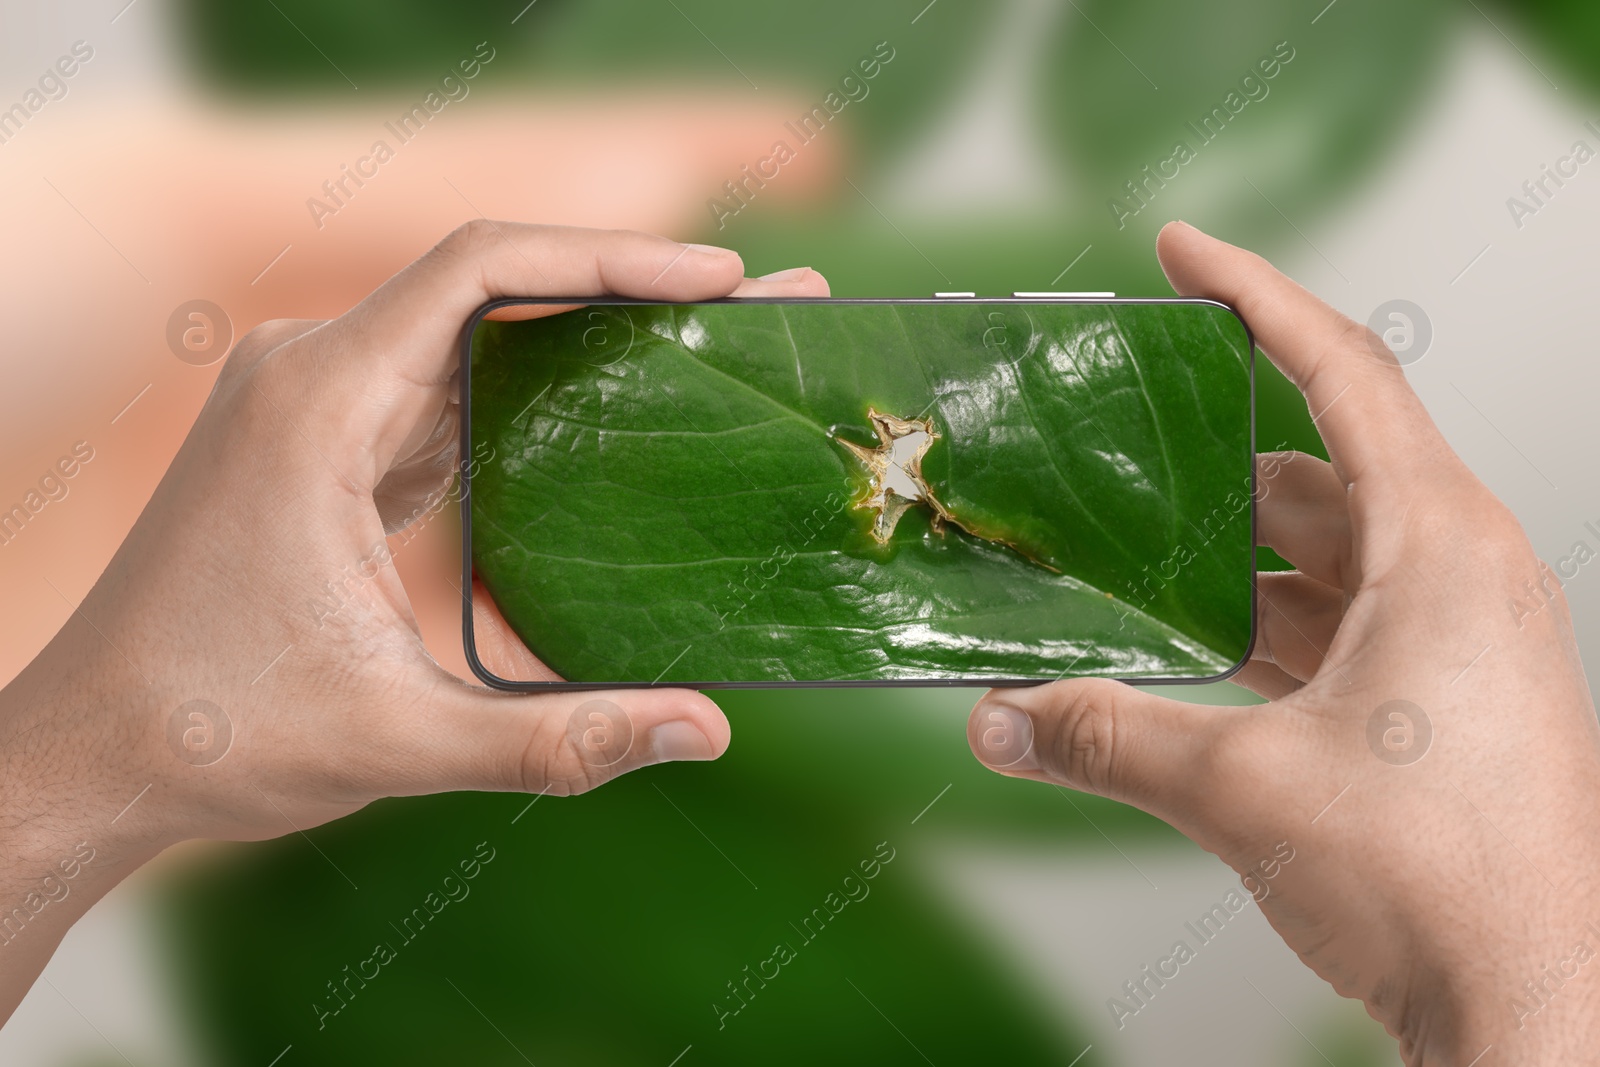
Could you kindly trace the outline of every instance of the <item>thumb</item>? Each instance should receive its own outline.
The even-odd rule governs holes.
[[[459,790],[516,791],[564,796],[588,791],[632,770],[660,762],[715,759],[727,749],[731,735],[726,718],[711,700],[694,691],[663,689],[577,691],[524,695],[488,690],[452,678],[439,684],[420,715],[414,710],[405,726],[387,731],[384,739],[386,780],[375,784],[387,795],[416,795]]]
[[[992,690],[981,699],[969,718],[968,741],[979,760],[999,773],[1062,785],[1128,803],[1168,821],[1186,821],[1196,801],[1210,794],[1209,771],[1214,743],[1233,708],[1184,704],[1120,682],[1103,679],[1080,679],[1025,689]]]

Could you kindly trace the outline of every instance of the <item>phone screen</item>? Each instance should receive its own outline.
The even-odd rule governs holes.
[[[1234,311],[1213,301],[938,300],[723,301],[678,305],[593,301],[540,318],[504,321],[558,301],[503,301],[483,309],[468,331],[463,361],[461,480],[468,657],[484,680],[499,686],[1032,683],[1076,675],[1193,682],[1226,676],[1247,657],[1254,630],[1253,344]]]

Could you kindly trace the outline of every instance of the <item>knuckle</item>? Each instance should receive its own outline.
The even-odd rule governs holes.
[[[249,437],[255,431],[270,435],[280,416],[274,406],[293,405],[302,393],[306,367],[290,355],[312,324],[294,320],[273,320],[261,324],[242,337],[224,363],[214,391],[207,401],[203,418],[210,422],[225,421],[234,436]]]
[[[1366,325],[1328,307],[1327,312],[1330,319],[1327,332],[1320,335],[1329,339],[1294,382],[1301,392],[1309,396],[1321,388],[1325,378],[1330,380],[1326,390],[1331,394],[1358,382],[1374,381],[1367,376],[1383,367],[1398,368],[1398,361],[1379,337]]]
[[[1523,571],[1536,566],[1533,548],[1520,522],[1507,506],[1480,484],[1474,484],[1458,497],[1459,505],[1431,509],[1417,521],[1415,532],[1423,552],[1442,566],[1454,569],[1465,567],[1465,572],[1485,573]]]
[[[235,386],[244,391],[244,402],[250,407],[278,405],[292,402],[299,394],[299,388],[305,375],[304,361],[294,358],[295,340],[289,339],[273,346],[258,356],[243,369],[244,375],[236,381]]]
[[[223,373],[235,375],[259,363],[272,352],[307,330],[307,325],[304,321],[291,319],[275,319],[262,322],[245,334],[229,353],[223,367]]]
[[[608,779],[607,768],[585,761],[568,735],[563,719],[557,716],[545,716],[536,721],[520,761],[512,785],[529,794],[547,793],[558,796],[573,796],[597,787]]]
[[[1524,528],[1511,509],[1487,490],[1483,489],[1471,507],[1472,512],[1481,517],[1482,529],[1486,539],[1495,543],[1520,548],[1527,547],[1528,541]]]
[[[454,228],[435,246],[434,253],[459,258],[469,258],[483,252],[499,239],[496,224],[485,218],[480,217],[470,219]]]
[[[1120,742],[1116,725],[1117,697],[1110,687],[1097,684],[1077,686],[1062,711],[1054,754],[1058,770],[1071,785],[1097,793],[1103,793],[1115,780],[1115,760],[1120,756]]]
[[[1336,344],[1360,361],[1381,363],[1398,367],[1398,360],[1384,340],[1368,325],[1339,314]]]
[[[1479,517],[1472,525],[1476,550],[1487,565],[1500,567],[1525,567],[1533,563],[1534,551],[1522,525],[1509,508],[1485,490],[1482,498],[1473,505],[1472,512]]]

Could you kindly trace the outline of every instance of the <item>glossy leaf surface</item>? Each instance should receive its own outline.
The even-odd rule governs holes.
[[[1243,655],[1250,635],[1250,348],[1244,329],[1229,310],[1206,304],[1052,305],[931,304],[596,306],[536,321],[480,324],[473,354],[473,545],[476,570],[519,635],[550,666],[571,680],[688,682],[950,678],[1047,678],[1070,674],[1202,677],[1225,671]],[[930,420],[939,435],[922,461],[928,485],[963,528],[934,529],[928,506],[910,508],[885,546],[872,540],[868,472],[839,438],[872,448],[868,411]]]

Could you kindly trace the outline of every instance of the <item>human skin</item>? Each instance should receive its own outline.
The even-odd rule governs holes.
[[[738,254],[644,234],[477,221],[460,228],[337,320],[268,322],[245,336],[229,357],[209,400],[143,514],[79,609],[45,649],[0,695],[0,1019],[8,1019],[72,923],[127,874],[171,845],[190,839],[263,840],[326,823],[382,797],[472,789],[576,794],[647,763],[715,758],[728,746],[729,724],[709,698],[682,690],[519,696],[471,685],[441,668],[427,652],[392,562],[368,562],[388,532],[425,509],[457,468],[457,409],[451,393],[461,325],[486,300],[508,296],[613,294],[672,302],[735,296],[827,296],[826,281],[805,267],[747,280]],[[205,726],[181,708],[204,699],[226,716],[233,736],[222,758],[204,764],[170,732]],[[593,740],[573,711],[594,698],[609,700],[633,732],[627,753],[584,751]],[[496,617],[478,619],[499,656],[529,657]],[[327,583],[366,570],[374,574],[327,611]]]
[[[1362,998],[1415,1064],[1568,1063],[1587,1057],[1600,1013],[1600,965],[1564,982],[1536,1014],[1519,1019],[1507,1004],[1583,939],[1600,948],[1593,834],[1600,740],[1564,602],[1519,619],[1512,607],[1540,567],[1515,520],[1450,452],[1397,367],[1370,336],[1249,254],[1177,224],[1163,231],[1158,250],[1175,289],[1237,306],[1266,352],[1307,395],[1335,462],[1285,455],[1263,457],[1260,538],[1301,569],[1262,577],[1260,638],[1238,681],[1273,701],[1253,708],[1194,707],[1109,681],[1077,681],[986,696],[968,725],[975,752],[1007,773],[1113,796],[1165,819],[1269,890],[1261,907],[1292,948],[1343,994]],[[7,1018],[72,922],[137,865],[182,839],[265,839],[338,818],[381,796],[470,789],[576,792],[658,758],[711,758],[727,747],[728,724],[706,697],[673,689],[603,694],[625,710],[641,742],[610,767],[585,758],[568,724],[582,697],[493,694],[448,675],[424,651],[400,583],[389,564],[322,626],[308,604],[445,481],[456,462],[449,382],[458,325],[490,296],[614,292],[672,301],[725,295],[825,295],[824,281],[805,268],[763,281],[743,280],[739,260],[643,235],[478,223],[458,232],[339,320],[268,323],[243,340],[146,512],[78,613],[0,698],[0,921],[88,842],[96,857],[0,951],[0,1009]],[[191,699],[207,699],[228,713],[235,735],[224,759],[196,767],[168,746],[172,714]],[[1367,742],[1372,713],[1395,698],[1414,702],[1433,723],[1432,747],[1415,763],[1385,762]],[[529,655],[488,617],[499,657]],[[1265,873],[1279,841],[1295,858]]]
[[[306,203],[343,164],[354,163],[412,99],[365,86],[341,105],[329,100],[222,102],[183,89],[142,91],[105,85],[73,89],[70,106],[52,108],[1,147],[0,204],[5,205],[5,256],[0,257],[0,309],[6,324],[6,378],[0,394],[0,487],[27,486],[73,442],[86,437],[97,453],[87,479],[74,484],[71,514],[51,536],[42,526],[0,546],[0,577],[8,609],[0,614],[0,686],[10,681],[39,653],[124,539],[203,405],[219,367],[184,365],[167,346],[169,315],[197,297],[218,304],[239,333],[269,318],[331,318],[343,313],[470,216],[517,217],[536,204],[540,222],[681,234],[705,231],[706,199],[746,162],[766,154],[783,122],[803,109],[807,97],[771,84],[747,100],[714,88],[635,86],[558,96],[480,90],[446,109],[333,216],[314,221]],[[423,628],[446,667],[469,674],[458,647],[440,641],[453,592],[427,556],[446,524],[436,524],[405,550],[401,565]],[[843,141],[819,138],[762,191],[763,208],[798,207],[833,188]],[[142,398],[114,425],[109,422],[137,394]]]
[[[1525,583],[1546,578],[1520,524],[1450,450],[1393,358],[1371,331],[1339,314],[1256,256],[1174,222],[1157,239],[1161,264],[1178,294],[1222,300],[1242,313],[1262,349],[1305,395],[1333,462],[1291,452],[1259,456],[1258,537],[1298,569],[1259,575],[1257,638],[1251,658],[1234,680],[1270,701],[1253,707],[1200,707],[1103,679],[986,693],[969,719],[969,740],[978,758],[1002,773],[1091,792],[1131,804],[1169,823],[1240,872],[1270,922],[1299,957],[1343,995],[1358,998],[1398,1041],[1408,1065],[1588,1063],[1600,1028],[1600,896],[1600,733],[1564,597],[1530,614]],[[1423,715],[1431,726],[1431,745],[1403,753],[1409,720],[1412,744],[1424,744]],[[1263,868],[1281,842],[1294,859]]]

